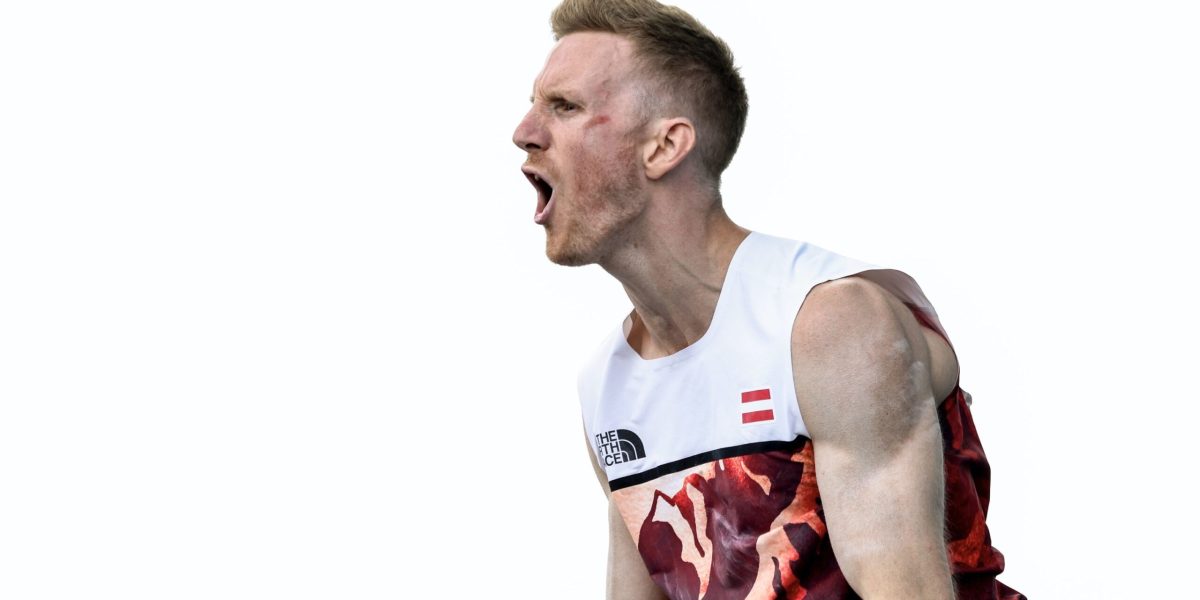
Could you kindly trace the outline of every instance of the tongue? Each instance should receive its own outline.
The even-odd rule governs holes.
[[[543,225],[547,222],[554,205],[554,195],[552,191],[551,194],[544,207],[540,210],[535,212],[534,221],[536,224]]]

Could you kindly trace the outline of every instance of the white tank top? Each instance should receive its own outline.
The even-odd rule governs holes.
[[[811,440],[797,404],[791,363],[791,334],[796,316],[810,289],[822,282],[857,274],[878,283],[904,301],[920,319],[945,337],[931,305],[912,279],[899,271],[884,270],[806,243],[751,232],[733,255],[708,331],[693,344],[667,357],[643,360],[627,342],[630,318],[609,336],[579,374],[579,391],[586,432],[612,491],[611,499],[625,522],[653,581],[673,600],[705,598],[856,598],[833,560],[816,479]]]
[[[630,318],[612,332],[581,371],[578,382],[585,427],[594,451],[614,490],[703,462],[747,453],[756,444],[793,441],[809,434],[797,404],[791,362],[791,333],[797,312],[812,287],[823,282],[861,273],[908,303],[923,309],[936,320],[936,312],[914,281],[903,272],[882,269],[811,244],[751,232],[734,253],[708,330],[694,344],[666,357],[643,360],[627,342]]]

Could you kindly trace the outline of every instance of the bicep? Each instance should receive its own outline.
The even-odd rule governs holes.
[[[832,547],[839,564],[853,588],[865,597],[910,597],[933,598],[948,591],[949,571],[944,538],[944,499],[941,456],[941,439],[935,422],[932,427],[923,427],[892,448],[889,459],[876,462],[864,461],[855,450],[833,442],[813,442],[816,470]]]
[[[798,400],[814,445],[816,472],[833,550],[848,581],[860,595],[886,597],[948,597],[952,592],[944,542],[944,484],[941,437],[930,373],[930,351],[919,324],[899,301],[873,283],[859,280],[843,280],[815,288],[797,318],[793,336],[793,361]]]

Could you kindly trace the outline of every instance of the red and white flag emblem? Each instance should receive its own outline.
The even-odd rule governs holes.
[[[741,399],[743,405],[742,424],[773,420],[774,416],[773,410],[769,408],[763,408],[771,405],[769,401],[771,397],[769,388],[742,392]]]

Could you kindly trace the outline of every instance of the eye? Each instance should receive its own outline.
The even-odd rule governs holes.
[[[560,113],[573,113],[579,109],[578,105],[564,100],[559,100],[554,103],[554,110]]]

